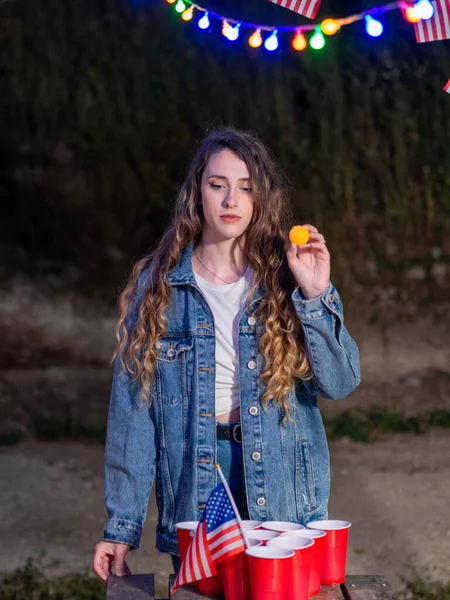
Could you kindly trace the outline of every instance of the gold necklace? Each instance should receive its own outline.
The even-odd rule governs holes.
[[[229,282],[225,280],[224,279],[213,272],[203,263],[199,257],[197,252],[195,248],[194,251],[196,257],[202,266],[208,271],[216,277],[222,281],[227,284],[235,283],[237,282]],[[239,276],[242,277],[242,276],[243,275]]]

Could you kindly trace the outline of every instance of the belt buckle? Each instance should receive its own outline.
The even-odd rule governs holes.
[[[233,426],[232,432],[233,440],[238,443],[242,443],[242,429],[241,424],[237,424]]]

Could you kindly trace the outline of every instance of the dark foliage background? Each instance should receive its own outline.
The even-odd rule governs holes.
[[[378,39],[369,38],[359,23],[328,39],[325,50],[297,53],[290,49],[290,35],[280,35],[281,50],[272,54],[250,48],[243,37],[233,45],[223,38],[216,24],[208,33],[182,21],[174,9],[162,0],[131,2],[124,0],[19,0],[0,5],[0,102],[2,129],[0,144],[0,196],[3,207],[0,225],[3,281],[19,270],[33,276],[58,275],[58,285],[112,298],[135,259],[152,247],[170,217],[170,208],[191,153],[208,128],[228,124],[256,131],[270,145],[292,182],[294,211],[298,222],[312,221],[324,231],[333,253],[334,276],[345,293],[389,286],[408,295],[418,280],[427,294],[448,284],[450,200],[450,97],[441,90],[450,75],[450,42],[416,45],[412,26],[395,10],[384,18],[386,34]],[[264,0],[208,0],[209,8],[253,22],[297,24],[303,19]],[[320,14],[341,16],[375,5],[374,1],[323,0]]]

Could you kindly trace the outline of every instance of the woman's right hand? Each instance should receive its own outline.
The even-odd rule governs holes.
[[[102,540],[95,547],[95,551],[92,570],[99,578],[106,582],[111,572],[111,568],[112,562],[114,562],[115,574],[117,576],[131,575],[131,571],[125,561],[125,558],[131,547],[129,545],[117,542],[106,541]]]

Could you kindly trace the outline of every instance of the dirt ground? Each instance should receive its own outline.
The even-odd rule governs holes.
[[[404,579],[412,579],[417,575],[439,581],[450,581],[450,434],[448,429],[434,429],[423,435],[401,434],[380,437],[373,443],[354,443],[345,438],[331,442],[332,482],[329,517],[349,519],[352,523],[348,562],[348,573],[387,575],[395,588],[400,588]],[[105,515],[103,505],[103,447],[95,442],[43,442],[28,436],[20,444],[0,447],[0,574],[14,570],[32,556],[48,574],[90,570],[93,545],[101,536]],[[38,298],[34,298],[34,311],[24,311],[17,296],[0,302],[0,327],[3,332],[3,348],[0,352],[0,409],[3,415],[0,434],[18,428],[29,429],[33,414],[68,413],[87,426],[105,423],[111,373],[105,365],[112,345],[112,318],[79,310],[70,303],[45,311]],[[450,322],[447,305],[421,312],[415,319],[393,319],[390,327],[370,326],[349,317],[349,328],[361,347],[363,384],[349,398],[338,402],[322,402],[322,412],[330,417],[356,406],[365,411],[377,405],[396,409],[407,415],[420,415],[437,408],[450,409]],[[156,512],[152,496],[141,549],[131,554],[129,562],[133,572],[156,572],[158,594],[164,594],[171,561],[154,550]],[[5,348],[30,348],[35,344],[32,362],[23,353],[12,358],[5,355]],[[84,364],[80,357],[89,358]]]

